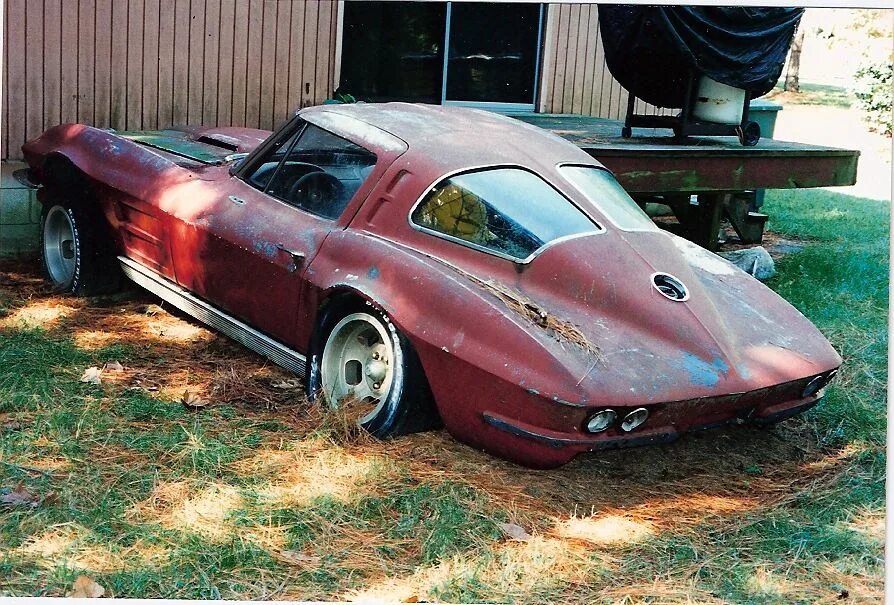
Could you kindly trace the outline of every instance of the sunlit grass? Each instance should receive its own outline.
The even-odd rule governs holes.
[[[837,600],[846,591],[850,599],[871,602],[880,599],[883,578],[888,211],[884,204],[823,191],[769,192],[765,208],[776,233],[807,240],[803,251],[781,258],[772,286],[818,325],[846,360],[839,378],[821,405],[777,428],[715,431],[691,436],[672,445],[587,456],[555,472],[528,471],[457,444],[441,431],[381,443],[345,429],[343,419],[303,400],[300,389],[274,387],[290,376],[182,317],[147,309],[152,297],[133,293],[106,303],[53,297],[22,277],[22,289],[0,288],[0,489],[23,485],[42,500],[37,507],[0,508],[0,595],[65,595],[77,575],[87,573],[116,597],[333,599],[362,598],[543,603],[689,602],[802,603]],[[116,360],[127,369],[95,386],[79,382],[84,369]],[[204,409],[187,409],[179,399],[188,388],[210,402]],[[499,528],[506,522],[523,526],[527,539],[511,539]]]

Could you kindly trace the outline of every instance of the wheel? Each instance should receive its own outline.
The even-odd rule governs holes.
[[[120,288],[121,274],[113,253],[97,218],[98,212],[87,211],[80,205],[66,203],[44,206],[42,213],[41,230],[41,255],[45,275],[57,291],[82,296],[88,296],[112,292]]]
[[[376,437],[391,437],[438,427],[439,420],[422,367],[412,346],[383,313],[368,305],[355,305],[341,313],[331,313],[321,333],[325,334],[318,362],[313,358],[307,387],[312,393],[319,392],[330,406],[342,405],[352,400],[362,404],[359,425]]]
[[[632,134],[632,128],[628,126],[623,126],[622,129],[621,134],[623,138],[631,138]]]
[[[760,127],[758,123],[752,121],[748,121],[736,127],[736,133],[742,146],[754,146],[759,142],[761,134]]]

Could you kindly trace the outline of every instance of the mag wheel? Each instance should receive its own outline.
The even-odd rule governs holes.
[[[339,321],[332,330],[325,344],[321,366],[321,377],[324,396],[331,405],[338,405],[350,398],[366,404],[371,408],[359,419],[360,425],[368,425],[382,410],[393,387],[400,389],[403,378],[403,355],[400,345],[379,319],[367,313],[352,313]]]
[[[385,314],[369,305],[363,307],[354,307],[333,315],[324,323],[322,332],[325,336],[318,359],[318,368],[308,381],[312,391],[320,392],[330,406],[356,405],[359,410],[358,424],[376,437],[387,437],[425,430],[437,426],[440,420],[434,406],[424,371],[412,346]]]
[[[43,221],[42,246],[43,261],[48,278],[57,289],[63,291],[69,291],[77,276],[79,265],[78,233],[72,216],[68,210],[61,206],[55,205],[47,211]]]

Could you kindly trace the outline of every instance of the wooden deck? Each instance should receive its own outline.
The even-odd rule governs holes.
[[[785,189],[851,185],[855,183],[859,152],[762,138],[755,147],[742,147],[735,137],[693,137],[683,144],[674,141],[672,130],[658,129],[634,129],[632,138],[624,139],[620,134],[623,122],[571,114],[522,114],[513,117],[551,131],[577,145],[614,172],[621,184],[632,194],[656,194],[730,192],[760,189]]]
[[[753,194],[740,193],[764,189],[785,189],[851,185],[855,183],[859,152],[762,138],[755,147],[743,147],[735,137],[692,137],[682,142],[676,141],[670,129],[634,129],[632,138],[621,138],[622,121],[569,114],[521,114],[513,117],[551,131],[577,145],[613,172],[623,187],[639,202],[656,201],[669,205],[679,221],[678,233],[709,249],[715,249],[722,217],[728,217],[743,243],[760,243],[767,216],[753,211]]]

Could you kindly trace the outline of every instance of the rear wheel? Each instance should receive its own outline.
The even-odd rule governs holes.
[[[364,307],[355,307],[334,315],[323,329],[325,336],[319,358],[317,377],[311,377],[311,385],[316,386],[330,406],[357,405],[360,409],[358,424],[376,437],[395,436],[433,428],[440,423],[423,370],[412,346],[383,313],[368,305]]]
[[[57,291],[83,296],[107,293],[117,290],[120,285],[121,275],[109,242],[104,240],[100,224],[94,213],[84,209],[79,205],[65,203],[45,206],[42,213],[41,234],[41,254],[45,275]]]

